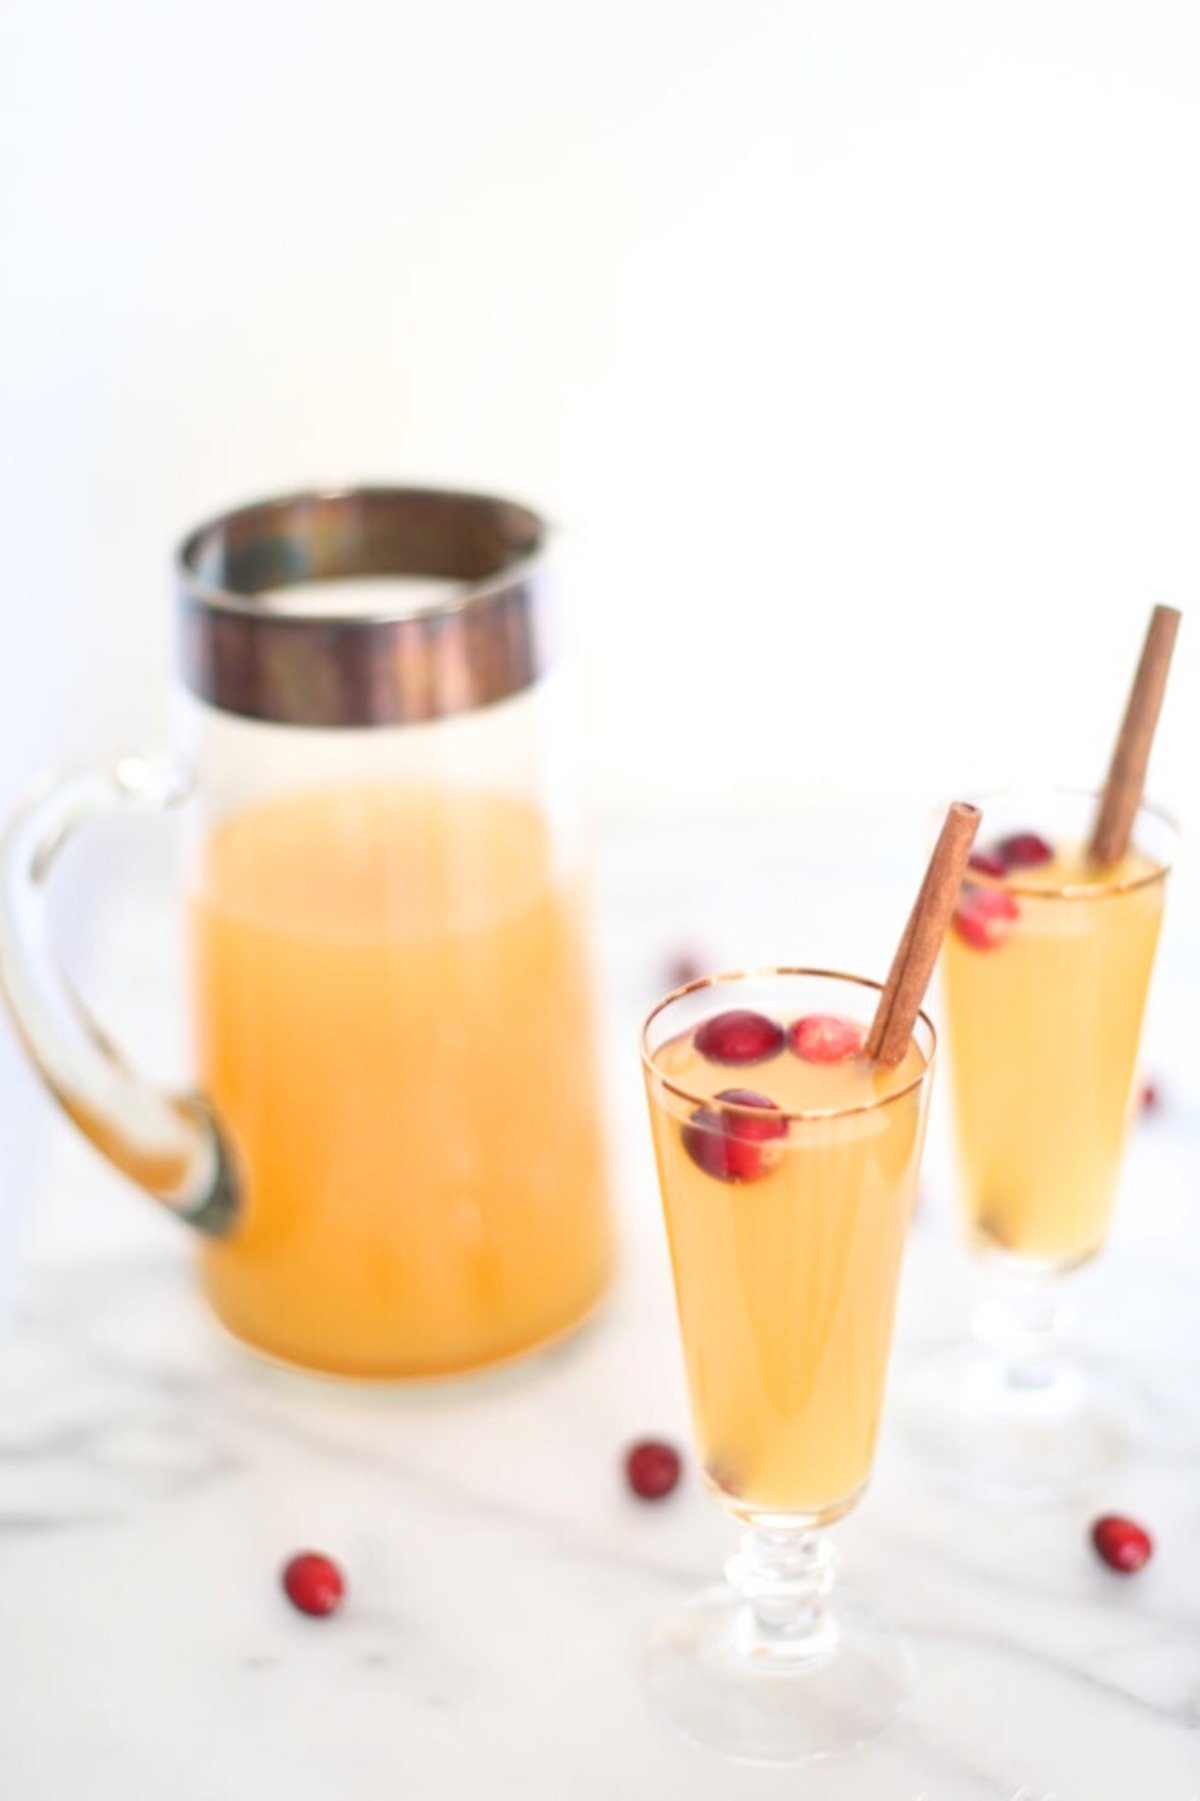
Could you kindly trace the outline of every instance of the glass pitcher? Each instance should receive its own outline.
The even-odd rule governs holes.
[[[74,775],[30,803],[8,826],[0,872],[0,973],[21,1037],[41,1073],[75,1123],[116,1166],[198,1230],[203,1287],[218,1317],[243,1342],[288,1363],[360,1377],[428,1377],[493,1364],[555,1339],[590,1312],[608,1280],[611,1246],[586,935],[560,684],[548,635],[544,525],[532,512],[498,499],[421,490],[376,488],[304,495],[245,507],[193,531],[177,553],[182,688],[177,753],[168,759],[128,758]],[[44,891],[60,848],[100,814],[182,804],[189,810],[186,892],[199,1094],[163,1093],[126,1064],[65,982],[48,945]]]

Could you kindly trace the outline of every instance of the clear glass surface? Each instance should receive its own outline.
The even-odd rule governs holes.
[[[685,1735],[743,1759],[790,1764],[852,1748],[883,1732],[903,1705],[910,1686],[910,1660],[900,1640],[864,1607],[831,1599],[836,1560],[821,1531],[853,1507],[868,1480],[882,1405],[898,1274],[916,1189],[935,1045],[932,1027],[921,1015],[905,1060],[895,1071],[881,1071],[849,1051],[814,1063],[793,1047],[798,1021],[850,1020],[867,1029],[878,997],[876,984],[826,971],[780,970],[721,977],[692,985],[660,1003],[643,1029],[643,1063],[697,1445],[710,1490],[745,1534],[721,1585],[694,1598],[665,1623],[648,1650],[648,1682],[655,1705]],[[764,1054],[733,1065],[702,1053],[704,1023],[732,1011],[748,1011],[769,1023]]]

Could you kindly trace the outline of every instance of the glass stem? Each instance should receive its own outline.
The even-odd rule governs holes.
[[[976,1340],[990,1350],[1002,1367],[1006,1387],[1015,1392],[1033,1392],[1050,1387],[1061,1372],[1063,1340],[1073,1312],[1063,1295],[1063,1277],[1056,1273],[1004,1270],[993,1279],[990,1292],[974,1313],[972,1327]]]
[[[740,1652],[758,1659],[804,1660],[829,1656],[837,1641],[837,1627],[827,1603],[836,1573],[836,1553],[816,1529],[800,1527],[779,1530],[757,1528],[747,1531],[726,1568],[727,1581],[744,1604],[738,1632]]]

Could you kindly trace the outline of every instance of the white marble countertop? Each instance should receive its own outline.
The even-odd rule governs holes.
[[[1200,1183],[1200,1074],[1184,1055],[1184,1023],[1200,1004],[1200,967],[1184,894],[1175,894],[1145,1055],[1163,1084],[1163,1107],[1136,1128],[1120,1220],[1109,1254],[1078,1282],[1089,1342],[1143,1382],[1142,1442],[1132,1460],[1092,1492],[1057,1505],[1004,1509],[939,1494],[907,1447],[900,1424],[905,1371],[964,1322],[973,1278],[952,1239],[944,1119],[935,1116],[924,1194],[906,1266],[888,1418],[871,1490],[836,1534],[847,1575],[911,1639],[919,1674],[913,1715],[870,1751],[798,1772],[735,1765],[677,1739],[649,1713],[638,1678],[641,1649],[656,1620],[687,1592],[716,1576],[732,1536],[692,1474],[669,1502],[649,1508],[625,1494],[617,1466],[625,1442],[647,1432],[687,1441],[682,1379],[632,1034],[671,950],[695,943],[722,963],[776,959],[884,963],[920,859],[912,821],[745,812],[737,819],[610,821],[601,839],[600,894],[624,1269],[603,1316],[554,1355],[490,1378],[420,1390],[369,1391],[285,1376],[246,1358],[211,1326],[189,1280],[186,1235],[128,1194],[64,1128],[54,1130],[0,1365],[0,1551],[5,1629],[0,1644],[0,1791],[7,1801],[263,1801],[432,1801],[480,1795],[539,1801],[781,1796],[843,1801],[1193,1801],[1200,1796]],[[165,985],[155,932],[126,919],[98,981],[152,1044]],[[281,1599],[276,1572],[290,1551],[312,1544],[340,1558],[352,1589],[343,1613],[325,1623],[302,1619]],[[1137,1579],[1115,1578],[1089,1552],[1085,1529],[1096,1511],[1128,1508],[1155,1531],[1159,1552]]]

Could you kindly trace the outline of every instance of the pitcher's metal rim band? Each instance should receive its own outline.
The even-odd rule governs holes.
[[[495,497],[419,488],[365,487],[303,493],[248,505],[193,529],[177,551],[182,677],[186,688],[218,709],[252,719],[314,727],[357,727],[427,721],[476,709],[515,695],[535,682],[553,660],[546,592],[546,523],[526,507]],[[447,603],[416,612],[370,610],[370,587],[364,583],[364,611],[353,613],[289,611],[280,589],[325,579],[388,575],[450,578],[458,583]]]

